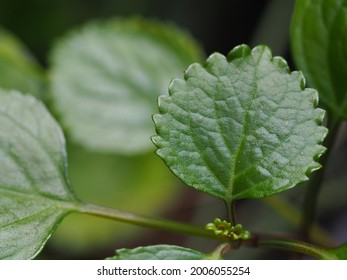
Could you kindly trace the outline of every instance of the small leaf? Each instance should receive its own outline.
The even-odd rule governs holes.
[[[337,0],[333,1],[317,0],[297,0],[291,30],[291,37],[293,57],[298,68],[302,70],[310,86],[314,87],[318,90],[322,103],[332,112],[340,118],[347,119],[347,84],[346,80],[347,66],[347,7],[347,0]]]
[[[29,93],[37,97],[43,98],[42,93],[45,81],[43,71],[29,53],[29,52],[18,39],[13,36],[8,32],[1,28],[0,29],[0,87],[7,89],[16,89],[25,93]]]
[[[288,189],[307,179],[308,174],[321,167],[317,160],[325,149],[321,144],[328,130],[321,126],[325,111],[317,108],[318,98],[317,92],[312,89],[305,89],[304,79],[300,72],[291,72],[283,59],[276,57],[272,58],[270,50],[264,46],[259,46],[251,50],[248,46],[241,45],[230,52],[227,58],[217,53],[210,56],[204,65],[194,64],[189,67],[184,76],[184,80],[174,79],[169,88],[169,96],[159,97],[159,114],[154,115],[157,133],[152,139],[158,149],[157,153],[180,179],[188,185],[228,202],[243,198],[258,198],[274,194]]]
[[[208,259],[209,255],[190,249],[182,247],[171,245],[152,245],[154,246],[140,247],[133,249],[120,249],[116,251],[116,255],[109,259],[118,260],[199,260]]]
[[[124,20],[119,19],[107,22],[90,24],[66,37],[56,46],[52,55],[52,82],[53,104],[60,117],[64,127],[75,142],[95,151],[128,154],[143,153],[151,150],[150,136],[154,134],[151,118],[156,109],[156,100],[158,96],[164,93],[167,85],[172,78],[179,75],[192,62],[201,59],[201,52],[196,43],[186,34],[172,26],[159,24],[158,22],[136,19]]]
[[[8,92],[0,91],[0,160],[1,164],[0,173],[0,259],[26,259],[35,257],[42,248],[63,217],[73,210],[76,199],[69,187],[69,183],[66,172],[66,159],[64,138],[61,129],[41,103],[37,101],[31,96],[24,96],[14,91]]]

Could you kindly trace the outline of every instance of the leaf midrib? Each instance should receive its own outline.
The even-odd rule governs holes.
[[[242,149],[246,139],[246,131],[248,131],[248,127],[250,122],[250,114],[249,112],[253,105],[253,101],[258,94],[257,87],[257,82],[256,84],[258,74],[257,72],[257,68],[265,50],[264,47],[257,61],[252,60],[254,66],[253,79],[252,84],[253,82],[252,93],[249,102],[245,111],[244,121],[243,122],[241,135],[240,140],[235,150],[234,156],[234,160],[230,168],[230,176],[229,183],[226,190],[226,197],[225,201],[230,204],[234,200],[233,195],[234,183],[235,179],[236,169]],[[249,56],[252,58],[254,56]]]
[[[41,204],[45,204],[53,206],[55,206],[65,211],[73,211],[78,209],[79,207],[79,202],[76,200],[65,200],[54,198],[51,197],[46,194],[38,195],[33,194],[11,189],[9,188],[16,188],[11,186],[5,187],[1,186],[3,187],[0,187],[0,200],[1,202],[1,197],[5,197],[12,198],[16,197],[21,199],[22,200],[26,200],[32,202],[40,202]]]

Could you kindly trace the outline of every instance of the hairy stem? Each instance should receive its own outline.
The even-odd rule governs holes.
[[[245,244],[251,247],[267,248],[284,250],[298,253],[313,257],[314,259],[331,260],[336,259],[336,257],[328,252],[326,249],[307,243],[299,241],[272,237],[267,236],[255,235],[252,239],[248,241]]]
[[[96,205],[84,202],[81,202],[77,209],[77,212],[82,213],[89,214],[131,224],[160,230],[167,231],[180,234],[197,236],[214,239],[221,240],[221,238],[217,236],[212,232],[205,229],[205,228],[183,223],[173,221],[165,219],[160,219],[137,214],[129,212],[111,208]]]
[[[317,205],[318,196],[323,183],[324,175],[324,167],[314,173],[312,177],[308,183],[306,187],[306,191],[303,204],[303,214],[301,222],[300,230],[300,234],[303,240],[309,240],[311,230],[313,222],[315,218],[315,214]],[[327,126],[329,130],[329,133],[326,139],[324,144],[327,149],[326,153],[321,157],[320,163],[325,166],[329,158],[338,130],[340,122],[333,118],[329,118]]]

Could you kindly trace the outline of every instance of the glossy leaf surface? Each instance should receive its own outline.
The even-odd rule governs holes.
[[[15,89],[25,93],[29,93],[37,97],[42,98],[42,93],[45,81],[43,70],[41,68],[33,58],[29,52],[22,43],[8,32],[1,28],[0,29],[0,87],[7,89]]]
[[[116,255],[109,259],[120,260],[201,260],[205,259],[209,257],[209,255],[190,249],[182,247],[171,245],[152,245],[154,246],[140,247],[133,249],[120,249],[116,251]]]
[[[321,101],[325,104],[330,111],[340,118],[347,119],[347,82],[346,78],[347,68],[347,0],[336,0],[332,1],[322,0],[297,0],[291,30],[291,37],[293,57],[299,69],[302,70],[308,82],[309,86],[316,88],[319,92]]]
[[[258,198],[274,194],[290,188],[307,179],[307,175],[321,166],[316,162],[325,149],[321,144],[328,130],[321,126],[325,111],[317,108],[318,96],[315,90],[305,88],[304,78],[300,72],[291,72],[283,58],[272,57],[270,50],[263,45],[250,50],[248,46],[242,45],[233,49],[226,57],[217,53],[210,56],[203,66],[199,64],[192,64],[185,73],[184,80],[176,79],[171,83],[168,96],[159,97],[159,113],[154,116],[157,133],[152,139],[158,149],[157,153],[180,179],[188,185],[228,202],[243,198]]]
[[[33,258],[38,253],[64,216],[72,210],[77,201],[70,189],[66,171],[66,161],[64,137],[59,126],[41,103],[30,96],[24,96],[15,91],[10,92],[0,91],[0,160],[1,164],[0,173],[0,259],[24,259]]]
[[[201,51],[193,40],[187,35],[173,26],[163,25],[157,22],[138,19],[123,20],[119,19],[107,22],[90,24],[68,36],[57,45],[52,56],[52,88],[54,105],[59,114],[64,127],[75,142],[95,151],[128,154],[143,153],[151,150],[150,136],[154,134],[151,118],[152,114],[156,112],[156,100],[158,96],[166,92],[167,85],[172,78],[180,75],[189,64],[201,59]]]

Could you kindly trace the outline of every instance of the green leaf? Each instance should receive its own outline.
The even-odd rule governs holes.
[[[346,80],[347,68],[347,0],[337,0],[333,1],[317,0],[297,0],[291,30],[291,40],[293,57],[298,68],[302,70],[310,86],[314,87],[318,90],[322,103],[333,113],[339,118],[347,119],[347,84]]]
[[[25,93],[29,93],[37,97],[42,98],[42,93],[45,81],[44,73],[42,69],[33,58],[23,44],[16,38],[0,27],[0,87],[7,89],[16,89]]]
[[[109,259],[118,260],[201,260],[205,259],[209,257],[209,255],[190,249],[182,247],[171,245],[152,245],[154,246],[140,247],[133,249],[120,249],[116,251],[116,255]]]
[[[66,172],[66,161],[64,137],[59,126],[50,115],[43,105],[31,96],[24,96],[14,91],[8,92],[0,91],[0,159],[1,163],[0,174],[0,259],[26,259],[35,257],[65,215],[74,209],[76,199],[69,187],[69,183]]]
[[[125,20],[117,19],[107,22],[90,24],[70,34],[56,46],[52,55],[52,82],[53,104],[60,117],[64,127],[75,142],[95,151],[131,154],[146,152],[151,150],[150,136],[154,134],[151,118],[156,109],[156,100],[159,95],[163,94],[171,78],[180,74],[192,62],[201,59],[201,52],[196,43],[187,35],[173,26],[159,24],[158,22],[135,19]]]
[[[330,249],[326,250],[330,253],[334,255],[337,259],[342,260],[347,260],[347,242],[337,247]]]
[[[196,64],[191,65],[185,73],[184,80],[174,79],[169,88],[169,96],[159,97],[159,114],[154,115],[157,133],[152,139],[158,149],[157,153],[180,179],[188,185],[228,202],[243,198],[258,198],[274,194],[288,189],[307,179],[308,174],[321,167],[317,160],[325,149],[321,144],[328,130],[321,126],[325,111],[317,108],[318,96],[314,89],[305,89],[304,78],[300,72],[291,72],[283,59],[278,57],[272,58],[270,50],[265,46],[259,46],[251,50],[248,46],[242,45],[233,49],[226,58],[218,53],[211,55],[203,66]]]

